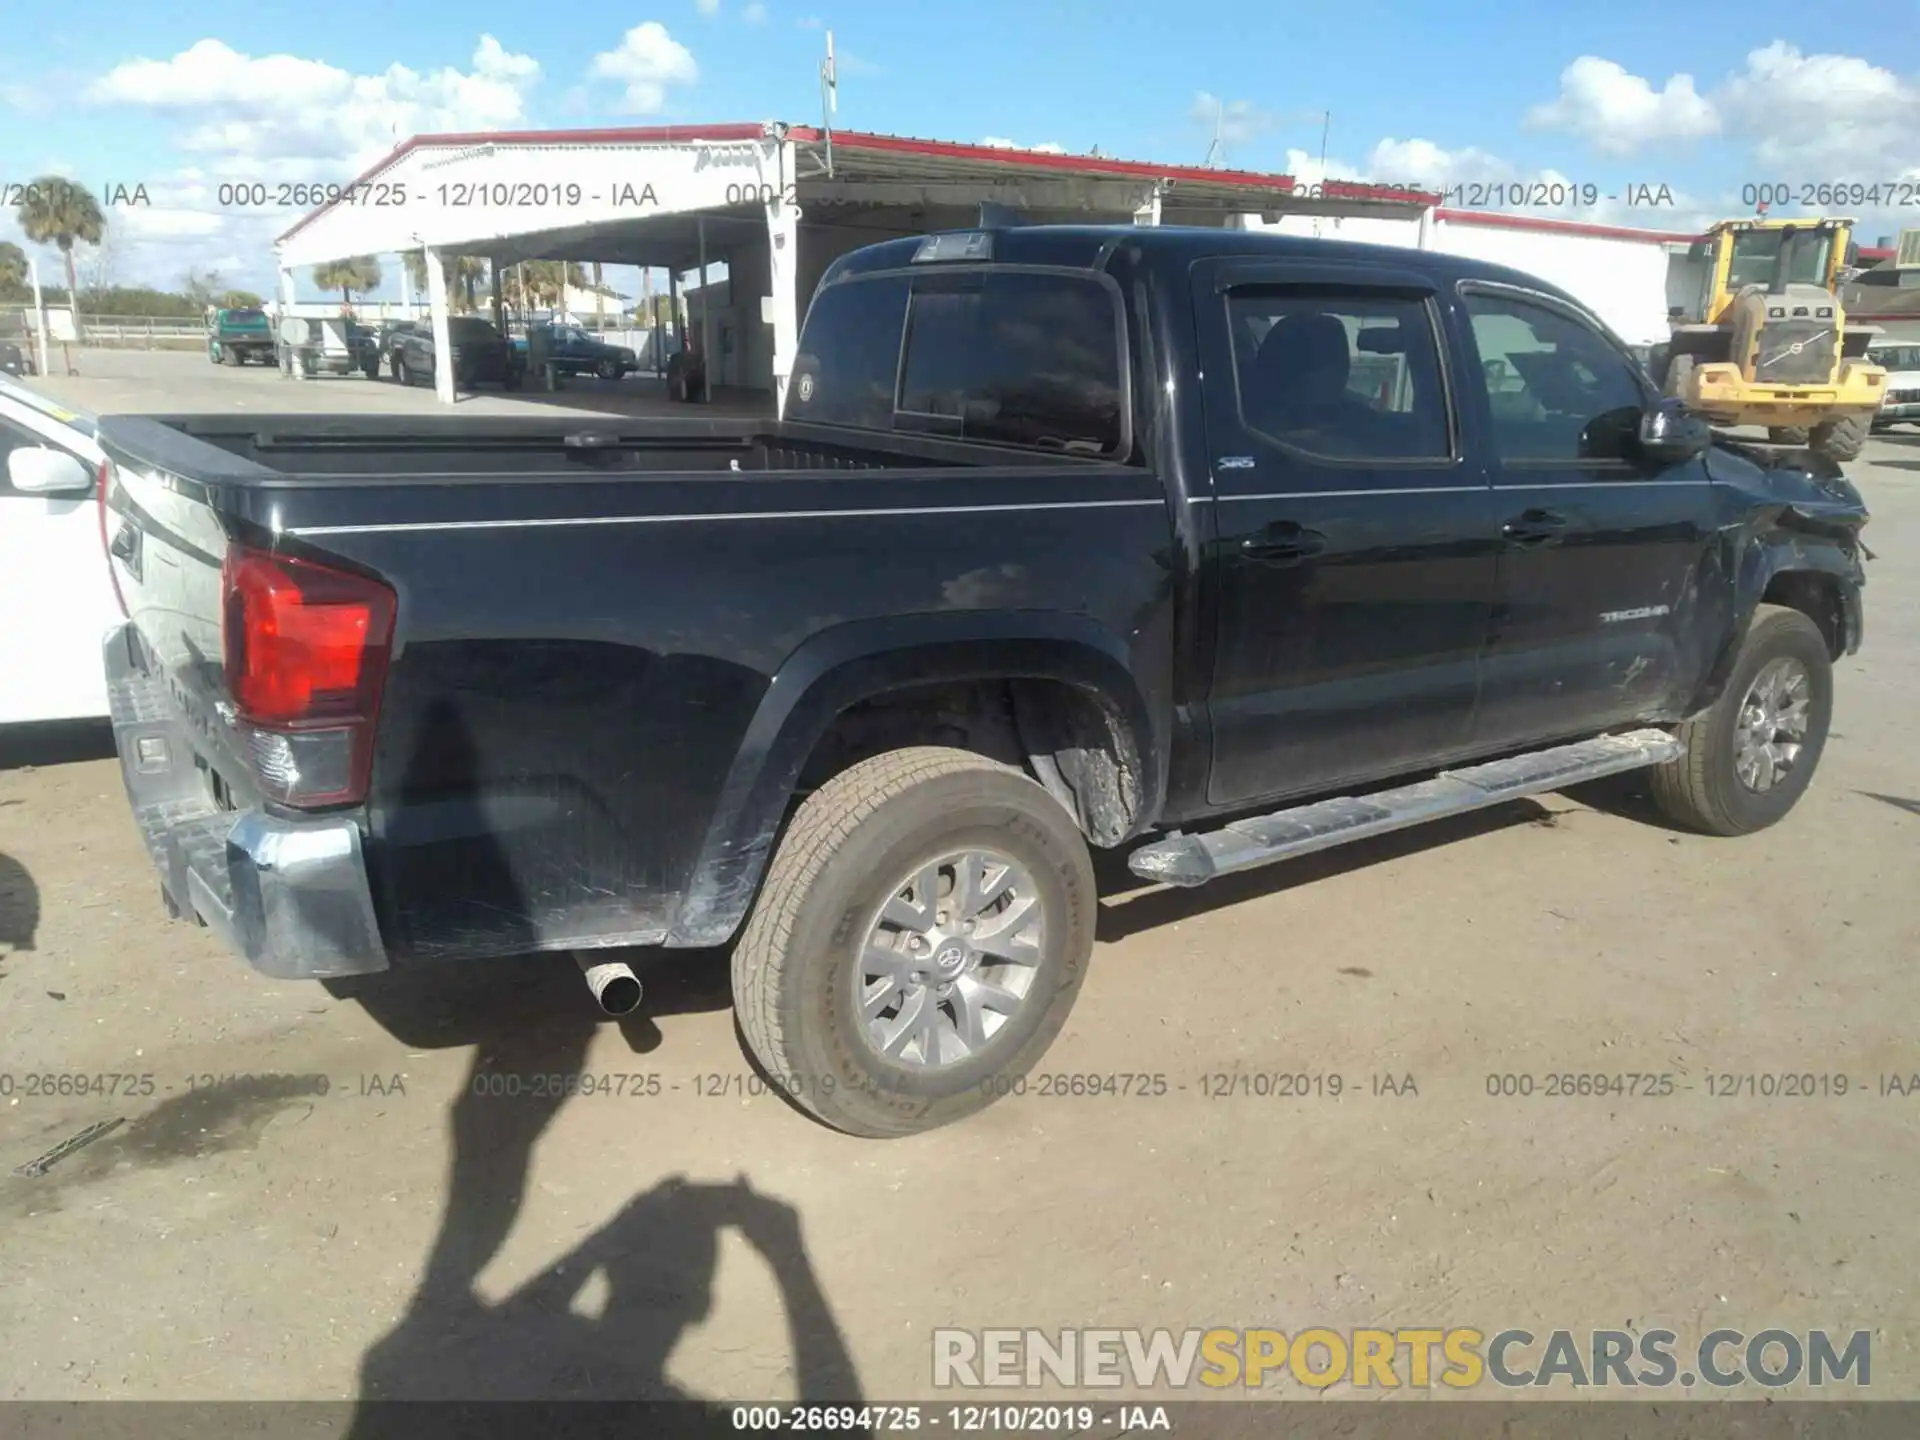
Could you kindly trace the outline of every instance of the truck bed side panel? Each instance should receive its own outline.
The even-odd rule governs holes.
[[[1092,466],[1053,473],[1003,470],[655,479],[626,485],[423,487],[381,492],[387,520],[286,528],[282,542],[346,560],[389,579],[400,594],[397,648],[382,708],[369,809],[371,879],[389,944],[397,954],[425,957],[661,941],[672,932],[711,826],[723,823],[722,790],[750,725],[786,660],[809,638],[877,617],[1074,613],[1111,635],[1138,675],[1165,677],[1168,627],[1155,614],[1170,603],[1166,506],[1157,480],[1139,470]]]

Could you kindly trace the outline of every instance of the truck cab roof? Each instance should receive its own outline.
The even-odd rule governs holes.
[[[1137,226],[1118,224],[989,227],[935,233],[945,237],[987,236],[972,256],[960,244],[949,245],[953,258],[915,260],[930,240],[923,234],[880,242],[839,257],[829,268],[821,283],[894,269],[933,269],[968,263],[1105,270],[1115,252],[1126,246],[1154,269],[1180,270],[1200,261],[1228,257],[1362,266],[1419,272],[1440,289],[1467,279],[1506,284],[1548,294],[1589,314],[1589,308],[1564,291],[1532,275],[1508,267],[1428,250],[1264,232],[1181,226]]]

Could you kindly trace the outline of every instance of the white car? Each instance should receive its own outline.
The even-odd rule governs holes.
[[[1920,342],[1901,342],[1871,346],[1867,354],[1868,360],[1885,368],[1888,372],[1883,402],[1872,423],[1872,429],[1879,430],[1895,424],[1920,424]]]
[[[95,440],[95,417],[56,403],[5,376],[0,376],[0,683],[0,725],[98,717],[109,714],[101,648],[106,633],[123,618],[103,547],[96,486],[104,456]]]

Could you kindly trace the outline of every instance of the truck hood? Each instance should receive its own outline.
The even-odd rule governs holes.
[[[1722,440],[1716,443],[1705,458],[1709,474],[1716,483],[1746,492],[1764,505],[1776,506],[1777,523],[1853,543],[1870,516],[1861,493],[1836,462],[1806,450],[1775,448]]]

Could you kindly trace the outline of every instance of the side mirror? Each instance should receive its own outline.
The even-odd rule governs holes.
[[[1689,411],[1678,400],[1662,399],[1643,413],[1636,438],[1639,452],[1647,462],[1663,467],[1684,463],[1706,452],[1712,445],[1712,428],[1707,420]]]
[[[24,493],[54,496],[89,494],[94,486],[93,476],[80,460],[67,452],[47,446],[22,446],[11,451],[7,459],[8,478],[14,488]]]

